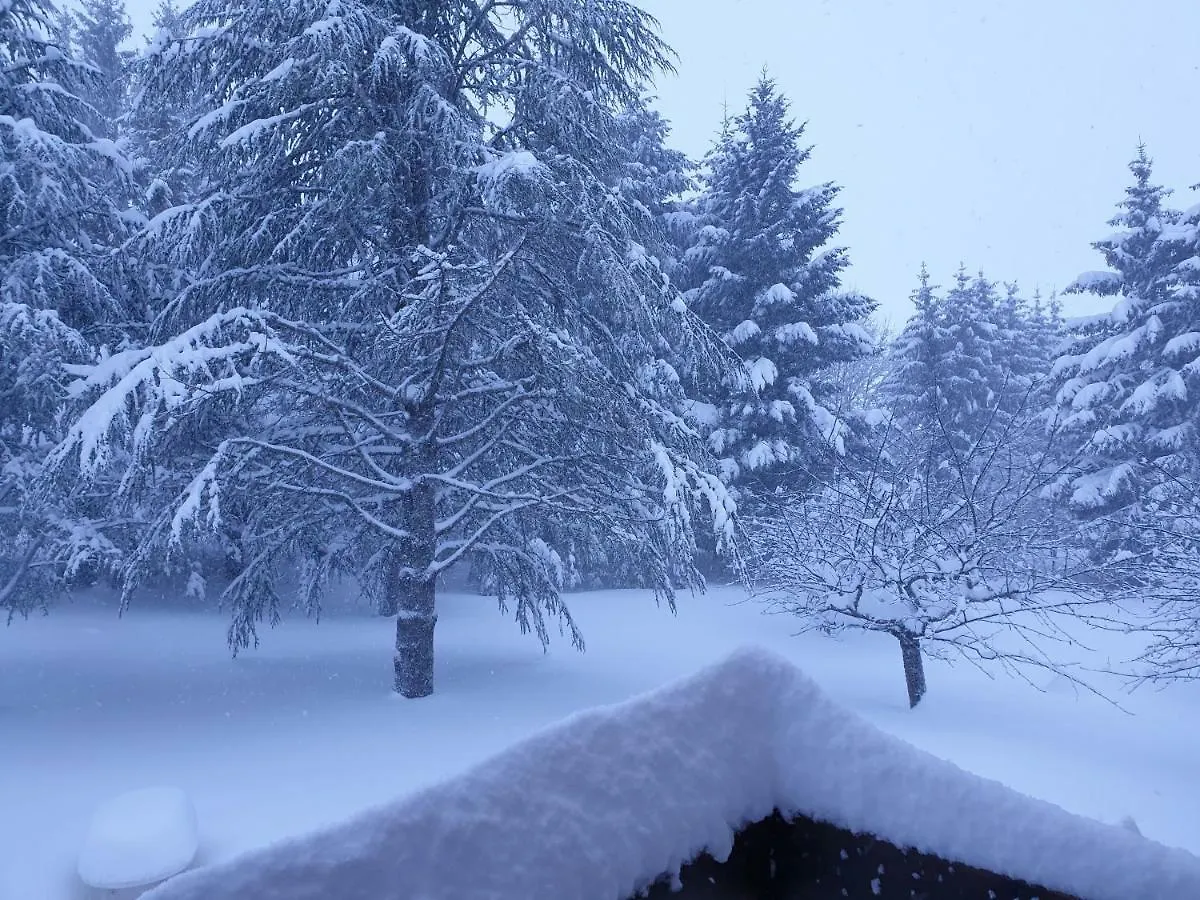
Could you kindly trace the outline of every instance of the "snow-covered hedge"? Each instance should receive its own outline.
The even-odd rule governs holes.
[[[1155,843],[1124,829],[1092,821],[963,771],[880,731],[829,701],[807,677],[785,660],[757,651],[745,651],[688,679],[623,704],[578,714],[444,784],[371,811],[335,827],[176,878],[147,895],[145,900],[221,900],[227,898],[471,900],[625,897],[706,850],[719,859],[729,853],[736,828],[782,809],[1090,900],[1200,897],[1200,858]]]

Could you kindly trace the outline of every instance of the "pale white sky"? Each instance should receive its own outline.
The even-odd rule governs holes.
[[[1154,157],[1159,181],[1177,190],[1175,201],[1188,207],[1200,199],[1186,188],[1200,178],[1200,4],[1195,0],[818,0],[641,0],[641,5],[659,18],[664,36],[679,54],[678,73],[658,85],[659,108],[674,124],[676,146],[694,156],[703,154],[720,123],[724,102],[736,112],[763,65],[777,80],[816,147],[803,178],[808,184],[831,179],[843,185],[845,220],[841,235],[854,263],[847,282],[879,299],[886,315],[903,320],[919,264],[927,261],[938,282],[946,284],[961,261],[994,277],[1048,289],[1064,286],[1081,271],[1103,267],[1089,243],[1111,231],[1105,224],[1128,181],[1126,165],[1141,137]],[[128,0],[136,26],[144,29],[156,0]],[[1096,300],[1068,299],[1068,313],[1095,309]]]

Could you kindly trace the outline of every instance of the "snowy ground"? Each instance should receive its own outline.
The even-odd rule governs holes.
[[[344,611],[315,624],[297,619],[264,634],[261,648],[231,661],[223,644],[225,621],[219,614],[138,607],[118,622],[112,609],[80,604],[0,630],[0,899],[90,897],[74,874],[77,851],[95,805],[122,791],[159,784],[176,784],[192,794],[202,831],[201,862],[213,861],[334,821],[452,774],[574,710],[625,698],[710,663],[740,645],[756,642],[783,653],[814,676],[833,697],[894,734],[973,771],[1107,822],[1131,813],[1147,836],[1200,854],[1200,772],[1193,749],[1200,744],[1200,684],[1120,697],[1129,714],[1058,683],[1042,694],[1009,679],[989,680],[971,668],[930,664],[930,694],[917,712],[907,710],[897,648],[892,640],[864,635],[843,641],[788,637],[788,620],[764,615],[729,590],[684,600],[676,618],[639,592],[600,592],[574,597],[573,608],[588,641],[588,653],[578,655],[563,641],[547,654],[496,613],[490,600],[464,596],[445,600],[439,623],[437,696],[409,703],[390,695],[390,625],[362,612]],[[1102,652],[1122,653],[1109,636]]]

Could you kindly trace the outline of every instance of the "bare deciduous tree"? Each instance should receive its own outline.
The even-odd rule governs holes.
[[[1020,674],[1041,668],[1079,680],[1072,666],[1056,655],[1054,644],[1072,640],[1064,628],[1070,617],[1107,618],[1095,585],[1118,560],[1097,562],[1072,545],[1070,522],[1043,495],[1063,468],[1055,459],[1055,443],[1026,398],[1014,414],[995,408],[965,449],[957,450],[947,436],[909,432],[890,421],[882,428],[870,464],[859,467],[840,459],[817,491],[801,502],[778,497],[772,515],[754,523],[756,590],[774,610],[798,616],[802,630],[836,632],[853,629],[888,633],[899,641],[910,705],[915,706],[926,692],[924,656],[963,658],[980,666],[997,665]]]

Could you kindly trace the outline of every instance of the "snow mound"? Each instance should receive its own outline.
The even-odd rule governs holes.
[[[199,844],[195,809],[183,790],[170,787],[157,787],[133,791],[117,796],[100,807],[95,813],[80,855],[78,871],[83,882],[92,888],[119,889],[153,884],[183,871],[194,859]]]
[[[777,807],[923,851],[1092,900],[1128,900],[1132,897],[1200,897],[1200,858],[1147,840],[1122,828],[1088,820],[969,773],[884,733],[829,701],[809,679],[784,659],[750,649],[683,681],[619,705],[577,714],[454,779],[334,827],[181,876],[146,895],[145,900],[220,900],[224,898],[373,900],[382,896],[456,900],[555,897],[611,899],[627,896],[706,850],[720,860],[728,854],[737,828],[767,816]]]

